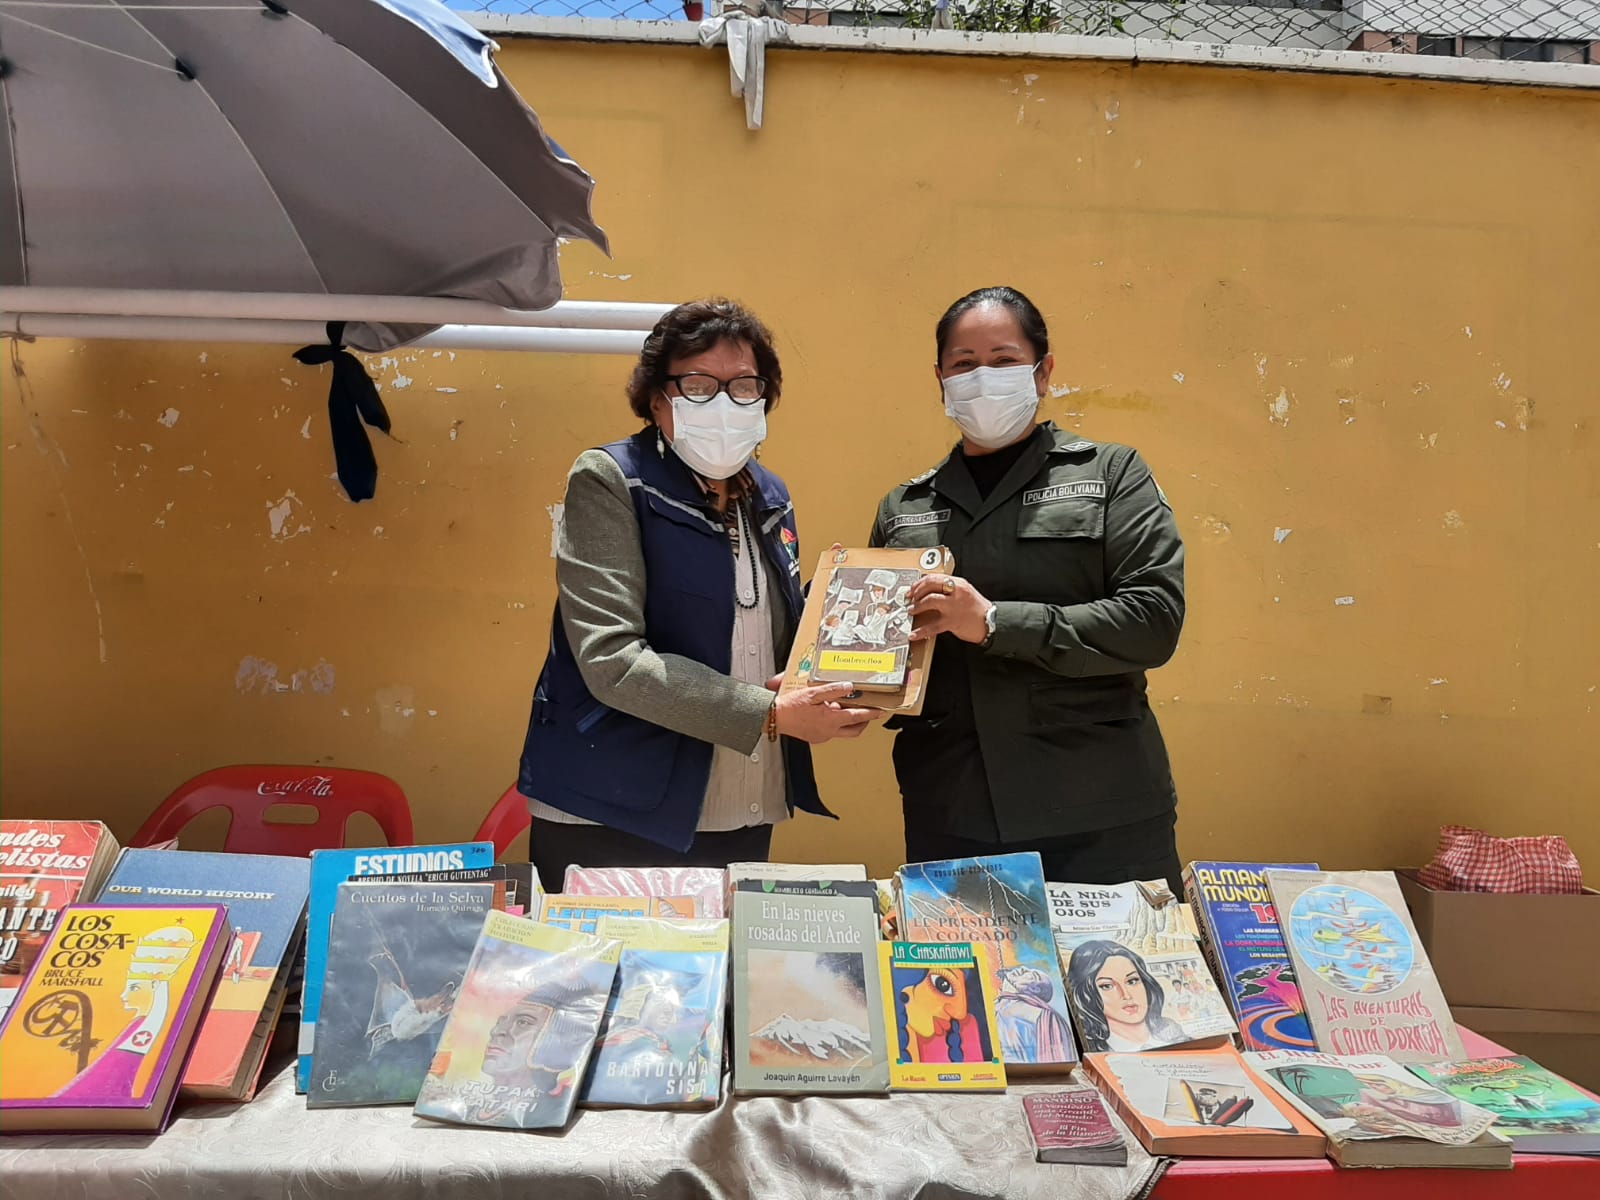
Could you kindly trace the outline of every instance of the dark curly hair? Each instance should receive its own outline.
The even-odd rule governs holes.
[[[651,397],[665,383],[671,361],[706,351],[724,339],[749,344],[755,357],[757,372],[769,381],[764,405],[769,412],[781,396],[782,368],[769,329],[751,310],[727,298],[711,298],[683,303],[663,315],[646,338],[626,389],[632,411],[644,421],[651,421]]]

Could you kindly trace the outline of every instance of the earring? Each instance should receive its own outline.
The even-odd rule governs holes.
[[[664,458],[664,454],[665,450],[663,437],[659,425],[656,429],[655,441],[658,457]]]
[[[761,445],[758,443],[754,451],[754,458],[758,461],[761,457]]]

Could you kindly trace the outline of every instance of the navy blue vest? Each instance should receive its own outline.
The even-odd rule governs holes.
[[[611,708],[588,692],[565,634],[558,607],[553,619],[549,652],[537,684],[519,772],[518,791],[561,810],[684,852],[693,842],[710,775],[713,746]],[[633,502],[646,564],[645,635],[652,649],[689,658],[729,674],[735,614],[733,561],[726,529],[691,473],[673,453],[658,454],[653,429],[601,448],[621,466]],[[778,477],[753,462],[755,535],[781,586],[785,635],[774,651],[781,670],[803,605],[795,521],[787,489]],[[783,738],[788,806],[831,816],[819,801],[808,744]]]

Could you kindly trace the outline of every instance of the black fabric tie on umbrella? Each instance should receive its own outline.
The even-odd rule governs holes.
[[[363,422],[389,434],[392,424],[372,379],[367,374],[360,360],[343,346],[344,322],[328,322],[328,343],[302,347],[292,355],[300,363],[308,365],[332,364],[333,372],[329,394],[329,419],[338,478],[352,501],[359,502],[374,497],[377,480],[377,462]]]

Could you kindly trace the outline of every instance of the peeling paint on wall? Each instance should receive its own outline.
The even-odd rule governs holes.
[[[157,422],[168,428],[174,427],[178,421],[181,415],[179,410],[169,406],[161,415],[156,418]]]
[[[1334,604],[1337,606],[1350,606],[1355,604],[1355,597],[1352,595],[1335,597]]]
[[[1278,396],[1268,403],[1270,423],[1288,426],[1293,399],[1286,388],[1281,388]]]
[[[1292,529],[1283,527],[1275,527],[1273,536],[1275,543],[1281,544],[1292,534]]]
[[[551,522],[550,558],[556,558],[564,517],[564,504],[559,502],[545,506]]]

